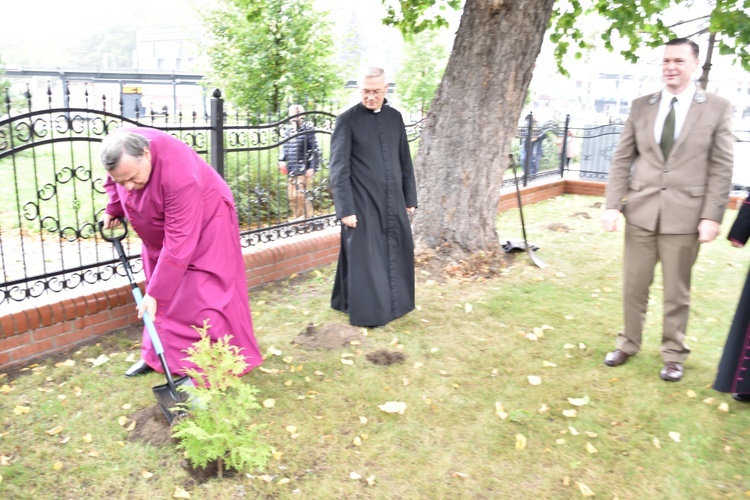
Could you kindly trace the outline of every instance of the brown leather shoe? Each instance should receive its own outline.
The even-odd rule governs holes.
[[[609,352],[606,356],[604,360],[604,364],[608,366],[613,367],[619,366],[623,364],[627,361],[630,356],[622,350],[616,349],[616,350]]]
[[[684,373],[682,364],[670,362],[666,363],[660,372],[660,379],[671,382],[675,382],[679,381],[682,377]]]

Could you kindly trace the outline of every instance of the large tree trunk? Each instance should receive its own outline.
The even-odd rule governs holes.
[[[418,250],[441,248],[452,257],[460,258],[481,250],[490,251],[499,250],[499,242],[495,227],[502,176],[509,163],[508,158],[512,139],[515,135],[526,92],[551,14],[554,0],[466,0],[460,24],[451,55],[422,132],[415,167],[419,192],[419,206],[414,219],[415,244]]]

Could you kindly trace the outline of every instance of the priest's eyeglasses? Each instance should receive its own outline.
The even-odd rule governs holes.
[[[371,90],[367,89],[364,89],[360,90],[361,95],[366,96],[372,96],[379,97],[383,95],[384,95],[385,91],[382,89]]]

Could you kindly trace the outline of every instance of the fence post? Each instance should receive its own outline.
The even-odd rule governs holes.
[[[219,88],[213,91],[210,107],[210,127],[211,131],[210,152],[210,160],[213,167],[222,178],[224,178],[224,116],[223,101]]]
[[[566,116],[564,129],[563,134],[563,139],[560,158],[560,174],[561,178],[564,177],[564,172],[567,165],[568,141],[568,134],[569,128],[570,116],[568,113]]]
[[[527,186],[530,169],[531,161],[531,135],[533,132],[533,116],[531,111],[527,116],[527,131],[524,143],[524,165],[523,186],[526,187]]]

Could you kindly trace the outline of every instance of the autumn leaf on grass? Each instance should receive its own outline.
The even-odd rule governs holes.
[[[592,454],[598,452],[597,448],[592,445],[591,443],[587,442],[586,443],[585,447],[587,452]]]
[[[0,387],[0,393],[5,394],[7,394],[13,390],[15,388],[7,384],[5,384]]]
[[[495,414],[503,420],[507,419],[509,413],[505,412],[504,405],[500,402],[495,402]]]
[[[470,303],[465,303],[464,308],[465,313],[468,314],[472,312],[473,310],[473,305]]]
[[[30,407],[17,405],[13,410],[13,413],[17,415],[26,414],[30,412]]]
[[[542,381],[541,377],[533,375],[528,375],[527,378],[530,384],[535,386],[539,385],[543,382]]]
[[[405,413],[407,406],[405,402],[401,402],[391,401],[377,406],[380,410],[386,413],[397,413],[401,415]]]
[[[697,395],[695,391],[691,389],[686,391],[686,394],[688,398],[696,398],[697,396]]]
[[[562,412],[563,416],[567,417],[568,418],[573,418],[577,416],[577,410],[573,409],[569,409],[567,410],[563,410]]]
[[[62,432],[63,428],[63,427],[58,425],[58,426],[55,427],[46,431],[47,434],[51,436],[53,436]]]
[[[268,355],[277,356],[281,356],[283,352],[273,346],[271,346],[267,349],[266,354]]]
[[[681,437],[680,433],[676,432],[672,431],[674,432],[669,432],[669,437],[673,440],[678,443],[681,442]]]
[[[275,405],[275,400],[273,399],[267,399],[263,401],[263,407],[268,408],[273,408]]]
[[[142,478],[147,479],[148,479],[154,476],[154,474],[146,470],[142,470],[141,474]]]
[[[586,485],[582,483],[578,482],[579,489],[584,497],[591,497],[595,496],[595,493]]]
[[[358,480],[362,478],[362,476],[358,473],[353,471],[349,473],[349,475],[350,479],[354,480]]]
[[[454,472],[450,475],[453,477],[459,478],[462,479],[468,479],[468,474],[460,472]]]
[[[543,367],[557,367],[557,365],[556,364],[545,360],[542,364]]]
[[[186,490],[179,486],[175,486],[175,489],[173,494],[173,498],[187,499],[191,498],[189,492],[186,491]]]
[[[656,448],[661,449],[661,447],[660,440],[657,438],[653,438],[652,443]]]
[[[91,443],[93,439],[92,435],[90,433],[85,435],[81,438],[87,443]]]
[[[75,361],[71,359],[69,359],[62,362],[59,362],[54,365],[57,367],[65,367],[63,366],[70,367],[75,366]]]
[[[570,404],[574,406],[583,406],[589,403],[591,399],[587,396],[583,396],[582,398],[567,398]]]
[[[62,462],[58,461],[57,461],[52,465],[53,470],[60,470],[64,467],[63,466]]]
[[[125,361],[131,363],[136,361],[136,355],[135,353],[131,353],[128,357],[125,358]]]
[[[375,477],[376,476],[372,475],[368,477],[367,476],[366,481],[367,485],[371,487],[375,485]]]
[[[524,435],[520,434],[517,434],[516,437],[515,446],[516,450],[524,450],[526,447],[527,443],[527,439]]]
[[[720,411],[725,413],[729,411],[729,408],[727,403],[725,402],[723,402],[716,408]]]
[[[93,359],[89,358],[85,360],[92,363],[92,367],[96,367],[101,365],[109,361],[110,360],[110,358],[103,354],[101,355],[95,359]]]

